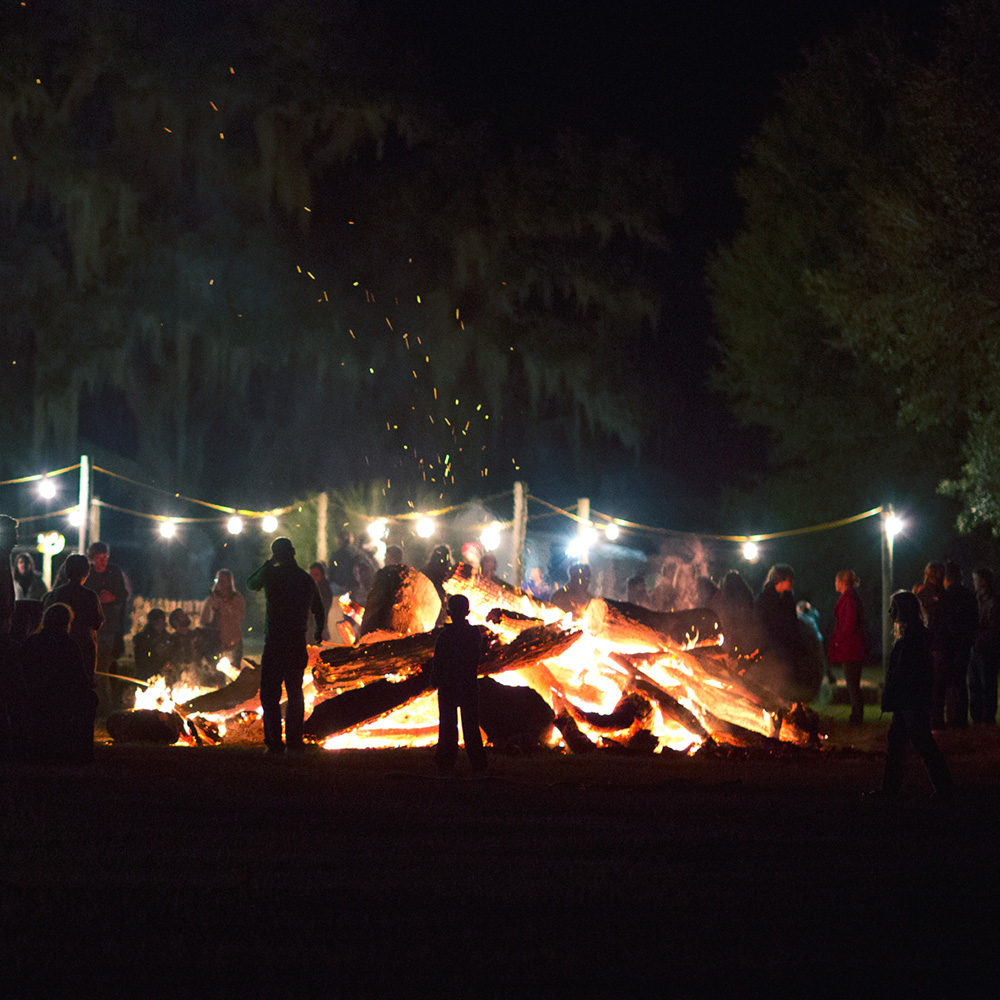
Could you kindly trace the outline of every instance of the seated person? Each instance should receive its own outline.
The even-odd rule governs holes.
[[[135,672],[137,678],[146,680],[155,675],[162,675],[169,661],[171,641],[167,628],[167,620],[165,612],[160,608],[153,608],[148,612],[145,626],[133,637]]]

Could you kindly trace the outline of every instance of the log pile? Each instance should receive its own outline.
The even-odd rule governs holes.
[[[665,746],[691,751],[714,742],[752,747],[777,739],[805,743],[816,739],[816,721],[805,708],[786,702],[741,672],[721,648],[718,619],[707,608],[661,614],[623,602],[595,599],[576,617],[509,586],[482,577],[462,565],[444,585],[446,593],[465,593],[471,604],[470,620],[482,629],[487,649],[478,673],[482,679],[515,674],[516,685],[481,679],[482,726],[494,747],[523,751],[552,740],[553,726],[571,752],[647,753]],[[437,631],[404,632],[417,620],[412,613],[425,589],[409,572],[394,570],[379,600],[378,628],[369,642],[312,650],[312,677],[317,699],[306,722],[306,737],[318,741],[365,729],[404,708],[387,723],[396,743],[407,741],[398,720],[422,717],[434,687],[432,660]],[[196,724],[201,712],[241,717],[257,696],[255,671],[248,668],[228,687],[183,705],[185,717]],[[383,628],[402,607],[395,635]],[[396,600],[403,591],[413,599]]]

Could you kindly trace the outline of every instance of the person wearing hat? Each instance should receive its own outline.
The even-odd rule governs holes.
[[[487,758],[482,742],[479,724],[478,668],[483,656],[482,634],[478,628],[468,623],[469,601],[464,595],[456,594],[447,598],[447,609],[451,622],[443,627],[436,641],[433,657],[433,674],[438,690],[439,730],[435,761],[441,773],[451,773],[458,757],[458,711],[461,710],[463,732],[466,751],[473,769],[481,773],[487,769]]]
[[[321,643],[324,615],[322,600],[312,575],[297,565],[294,546],[288,538],[280,537],[272,541],[270,559],[250,576],[246,584],[250,590],[264,591],[266,604],[265,639],[261,662],[260,698],[263,710],[264,735],[267,752],[282,753],[286,747],[293,751],[303,749],[304,701],[302,690],[303,675],[308,662],[306,627],[310,612],[313,616],[316,645]],[[287,698],[284,741],[280,704],[282,684]]]

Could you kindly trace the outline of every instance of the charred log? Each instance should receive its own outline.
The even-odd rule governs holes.
[[[413,700],[433,687],[429,670],[422,670],[398,684],[382,679],[348,691],[317,704],[304,726],[304,734],[311,739],[322,739],[381,717]]]
[[[649,701],[636,693],[628,693],[621,698],[613,711],[607,714],[592,712],[581,712],[580,716],[593,728],[609,731],[621,731],[629,728],[637,722],[647,721],[651,714],[651,707]]]
[[[565,630],[557,625],[546,625],[524,631],[509,645],[495,645],[488,652],[478,672],[481,676],[530,667],[544,659],[559,656],[576,642],[582,633],[576,630]]]
[[[473,608],[497,608],[518,613],[550,622],[563,616],[563,612],[553,605],[536,599],[522,590],[501,581],[486,579],[467,563],[460,563],[452,575],[443,585],[447,594],[465,594]]]
[[[172,746],[180,737],[183,725],[181,718],[175,713],[167,713],[150,710],[130,710],[112,713],[106,720],[107,730],[112,739],[118,742],[146,742]]]
[[[429,632],[365,644],[324,649],[319,655],[319,661],[313,668],[313,678],[317,689],[345,686],[349,684],[366,683],[381,679],[387,674],[411,675],[417,673],[432,656],[437,633]]]
[[[235,680],[218,690],[194,698],[179,707],[186,714],[199,713],[203,714],[220,713],[237,709],[258,695],[260,687],[260,671],[258,666],[244,666]]]
[[[565,712],[555,718],[554,725],[558,728],[569,751],[576,754],[594,753],[598,748],[586,735],[582,733],[575,719],[569,713]]]
[[[538,748],[547,738],[552,729],[554,714],[543,698],[530,687],[508,687],[488,678],[479,678],[479,706],[480,726],[486,733],[489,741],[498,752],[529,752]]]

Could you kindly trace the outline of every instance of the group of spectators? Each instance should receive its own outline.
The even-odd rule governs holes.
[[[93,754],[93,725],[99,702],[97,675],[100,663],[110,663],[120,644],[127,593],[121,571],[110,563],[108,546],[96,541],[86,555],[69,555],[51,592],[36,577],[30,556],[18,555],[10,573],[0,573],[0,754],[38,759],[88,760]],[[9,564],[17,539],[17,521],[0,515],[0,558]]]

